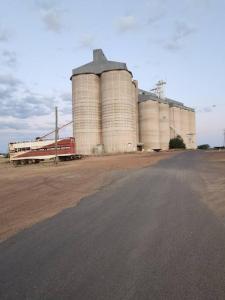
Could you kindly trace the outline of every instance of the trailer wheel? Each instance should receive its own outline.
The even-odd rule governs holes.
[[[18,161],[14,160],[15,161],[12,161],[14,167],[15,165],[15,167],[19,165],[20,165],[20,161]]]

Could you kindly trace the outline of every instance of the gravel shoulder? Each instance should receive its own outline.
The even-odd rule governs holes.
[[[222,219],[225,224],[225,151],[205,151],[203,158],[203,162],[200,166],[198,171],[203,183],[205,188],[201,191],[203,200],[214,213]]]

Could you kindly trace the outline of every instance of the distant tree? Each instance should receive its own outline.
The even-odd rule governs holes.
[[[197,148],[197,149],[206,150],[210,148],[210,145],[208,144],[201,144],[203,145],[199,145]]]
[[[177,135],[177,137],[170,139],[169,144],[169,149],[185,149],[186,147],[186,146],[181,136],[179,135]]]

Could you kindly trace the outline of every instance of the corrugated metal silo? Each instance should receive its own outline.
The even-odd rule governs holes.
[[[159,125],[160,143],[160,147],[162,150],[166,150],[169,148],[170,132],[170,120],[169,109],[169,105],[168,103],[160,102],[159,105]]]
[[[92,74],[84,74],[80,75],[72,76],[72,87],[73,109],[74,130],[74,134],[76,141],[77,153],[87,155],[93,154],[94,149],[96,145],[101,143],[101,122],[100,99],[100,80],[98,75]]]
[[[135,110],[134,93],[131,74],[125,70],[114,70],[101,73],[101,88],[102,110],[102,133],[104,148],[107,153],[125,152],[136,151],[136,138],[133,137],[136,136],[136,129],[134,117]]]
[[[139,125],[140,141],[144,144],[144,148],[146,151],[150,151],[154,149],[160,149],[159,127],[159,105],[158,101],[148,100],[147,101],[143,101],[139,103]]]

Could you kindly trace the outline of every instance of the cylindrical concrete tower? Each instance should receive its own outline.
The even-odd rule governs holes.
[[[138,124],[137,120],[138,122],[137,111],[137,97],[136,84],[133,80],[132,83],[132,95],[134,104],[133,107],[133,124],[134,122],[133,126],[135,129],[135,131],[133,131],[133,139],[136,146],[138,142],[137,134],[138,132]]]
[[[101,73],[101,88],[102,110],[102,135],[104,147],[106,153],[110,153],[125,152],[136,151],[136,132],[136,128],[134,118],[135,108],[134,95],[134,91],[132,81],[132,76],[128,71],[124,70],[114,70]]]
[[[170,138],[174,138],[178,135],[181,135],[182,137],[181,128],[181,109],[179,107],[173,106],[171,107],[170,108]]]
[[[196,139],[196,115],[194,109],[191,113],[192,117],[192,125],[193,141],[193,149],[196,149],[197,148]]]
[[[136,80],[133,81],[135,85],[135,99],[136,115],[136,140],[138,144],[140,140],[139,139],[139,113],[138,109],[139,111],[138,98],[138,81]]]
[[[160,147],[162,150],[166,150],[169,148],[170,132],[170,120],[169,109],[169,105],[168,103],[160,102],[159,105],[159,125],[160,143]]]
[[[101,143],[101,120],[100,97],[100,80],[98,75],[92,74],[80,74],[72,77],[72,88],[73,110],[74,130],[74,134],[76,142],[77,153],[85,155],[93,154],[93,150],[96,145]]]
[[[196,149],[196,140],[195,119],[195,112],[193,110],[189,110],[188,112],[189,120],[189,148],[192,149]]]
[[[148,100],[139,103],[139,125],[140,141],[144,144],[144,148],[146,151],[150,151],[156,149],[160,149],[159,125],[159,101]]]
[[[181,109],[181,130],[182,134],[181,135],[183,139],[187,149],[189,149],[189,114],[187,109],[186,108],[182,108],[184,109]]]

